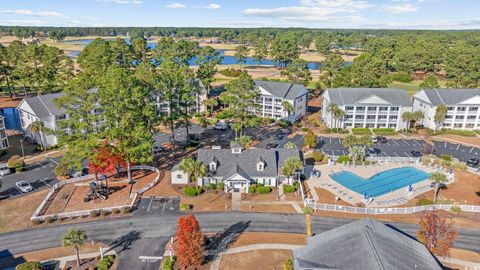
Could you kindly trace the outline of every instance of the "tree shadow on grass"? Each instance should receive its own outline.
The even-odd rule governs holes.
[[[248,227],[251,221],[241,221],[234,224],[225,230],[214,235],[206,238],[206,247],[207,255],[205,259],[206,263],[212,261],[221,253],[227,250],[231,244],[232,244],[237,240],[241,233],[243,233]]]

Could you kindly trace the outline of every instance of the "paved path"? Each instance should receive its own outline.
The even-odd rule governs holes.
[[[245,252],[257,250],[266,250],[264,249],[271,250],[292,250],[296,248],[303,247],[302,245],[280,244],[251,244],[253,245],[248,245],[229,249],[224,252],[223,252],[217,256],[215,260],[211,265],[210,270],[219,270],[220,268],[221,257],[226,254],[232,254]]]
[[[165,252],[164,247],[175,233],[178,220],[185,213],[168,213],[161,214],[123,217],[117,218],[108,218],[101,220],[83,222],[79,223],[37,227],[33,229],[0,234],[0,250],[6,253],[17,254],[59,246],[61,237],[70,228],[83,229],[92,241],[100,241],[114,248],[120,257],[119,270],[126,269],[159,269],[161,261],[149,262],[142,262],[138,256],[161,256]],[[208,233],[223,232],[233,227],[242,227],[244,231],[256,232],[305,233],[305,215],[295,214],[225,212],[211,213],[195,213],[196,217],[199,222],[203,232]],[[459,229],[459,234],[454,243],[454,247],[479,252],[480,230]],[[352,219],[313,216],[312,221],[312,229],[315,235],[354,221]],[[402,231],[413,236],[418,228],[418,224],[398,223],[387,223]]]
[[[239,192],[233,192],[232,195],[232,211],[240,211],[241,201],[241,193]]]
[[[76,260],[76,255],[70,255],[72,256],[67,256],[51,259],[46,261],[53,261],[51,260],[59,261],[59,269],[64,269],[65,266],[68,261]],[[93,258],[101,255],[99,251],[98,252],[80,253],[80,259],[84,259]],[[103,254],[105,255],[103,256],[112,255],[116,255],[116,254],[115,250],[109,250]],[[108,250],[106,249],[104,248],[104,250]]]

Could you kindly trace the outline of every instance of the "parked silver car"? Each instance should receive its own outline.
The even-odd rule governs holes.
[[[24,181],[18,181],[20,182],[16,182],[16,187],[21,191],[25,193],[29,192],[33,190],[33,188],[28,182]]]
[[[11,171],[8,167],[7,163],[0,163],[0,176],[4,176],[10,174],[11,172]]]

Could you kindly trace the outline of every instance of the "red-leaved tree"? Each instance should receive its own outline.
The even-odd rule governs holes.
[[[417,239],[426,246],[429,251],[434,254],[438,256],[445,257],[449,255],[450,248],[452,247],[457,235],[457,231],[455,230],[453,221],[447,221],[447,219],[437,211],[430,211],[423,214],[419,222],[420,226],[419,230],[417,232]]]
[[[176,236],[177,245],[176,246],[176,254],[178,261],[184,269],[195,269],[202,265],[204,258],[204,240],[198,222],[194,216],[192,214],[179,218]]]
[[[94,149],[94,154],[89,161],[89,172],[95,174],[95,176],[104,174],[107,175],[111,175],[117,173],[118,168],[126,166],[126,163],[122,156],[114,151],[115,149],[110,145],[106,144],[101,147]]]

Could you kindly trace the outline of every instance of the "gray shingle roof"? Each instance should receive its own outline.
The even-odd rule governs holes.
[[[401,89],[387,88],[330,88],[326,90],[330,98],[330,102],[339,105],[352,105],[369,98],[369,97],[376,96],[394,105],[411,106],[412,102],[410,98],[407,94],[406,90]]]
[[[233,154],[231,149],[199,149],[197,153],[197,160],[207,165],[215,158],[218,161],[216,170],[212,176],[222,177],[226,179],[237,173],[238,173],[248,179],[250,177],[276,177],[280,168],[289,157],[294,157],[301,158],[298,149],[286,149],[280,148],[278,149],[250,149],[244,150],[239,154]],[[264,162],[264,171],[257,171],[257,163],[261,157]]]
[[[308,94],[308,91],[303,85],[284,82],[274,82],[270,81],[254,80],[255,85],[261,87],[276,97],[291,100],[293,100],[298,97]]]
[[[320,234],[308,239],[306,247],[298,248],[293,251],[295,270],[306,269],[367,269],[374,270],[379,269],[383,270],[392,269],[427,269],[438,270],[443,269],[429,252],[424,245],[409,237],[387,226],[380,222],[367,218],[353,222]]]
[[[433,105],[438,105],[442,104],[449,105],[455,105],[476,96],[480,95],[480,89],[428,89],[424,91],[425,93],[430,100]]]
[[[32,109],[37,117],[42,118],[48,117],[53,115],[54,116],[59,116],[65,114],[65,110],[55,105],[54,100],[59,97],[63,95],[62,93],[55,93],[51,94],[47,94],[39,96],[31,97],[26,98],[25,101]]]

